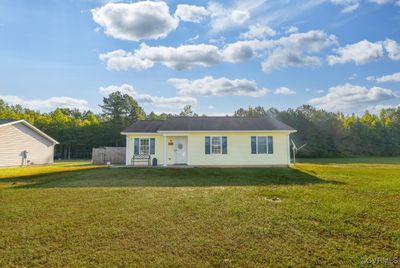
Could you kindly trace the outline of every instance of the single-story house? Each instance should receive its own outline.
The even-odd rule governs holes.
[[[54,155],[54,147],[58,142],[40,130],[24,120],[16,120],[0,119],[0,166],[20,166],[25,165],[48,164],[53,163]]]
[[[158,165],[168,166],[173,165],[210,166],[284,166],[290,165],[290,144],[289,135],[297,130],[273,118],[257,117],[172,117],[165,120],[151,120],[137,121],[125,129],[121,134],[126,135],[126,165],[136,165],[137,161],[132,162],[133,158],[138,159],[148,156],[152,159],[156,157]]]

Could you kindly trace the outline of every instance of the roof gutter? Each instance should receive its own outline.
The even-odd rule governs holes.
[[[121,135],[138,134],[136,135],[158,135],[161,133],[155,132],[120,132]]]
[[[265,132],[287,133],[294,133],[298,131],[296,130],[196,130],[192,131],[178,130],[170,130],[166,131],[160,130],[156,132],[121,132],[122,135],[136,134],[137,135],[147,135],[151,134],[155,135],[159,134],[178,133],[201,133],[214,132],[214,133],[218,132],[239,133],[260,132],[260,133]]]

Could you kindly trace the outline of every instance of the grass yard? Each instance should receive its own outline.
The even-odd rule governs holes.
[[[331,164],[337,163],[342,164],[359,164],[363,163],[367,164],[400,164],[400,157],[353,157],[351,158],[303,158],[297,159],[297,162],[302,163]]]
[[[299,164],[294,168],[184,168],[180,169],[112,168],[93,166],[83,162],[66,162],[44,167],[0,169],[0,267],[14,266],[73,267],[98,266],[195,267],[336,266],[400,265],[400,158],[391,158],[388,165],[378,161],[351,164],[349,160],[330,164],[325,160]]]

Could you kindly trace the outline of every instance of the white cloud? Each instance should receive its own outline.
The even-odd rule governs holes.
[[[201,6],[190,5],[184,4],[179,4],[175,12],[175,16],[179,18],[180,20],[189,22],[198,23],[199,23],[206,19],[206,17],[210,15],[210,12],[205,8]]]
[[[386,39],[383,43],[384,47],[388,54],[388,57],[392,60],[400,60],[400,44],[395,41],[390,39]]]
[[[225,60],[229,62],[234,62],[232,63],[248,60],[259,54],[259,52],[275,46],[274,42],[267,40],[248,40],[244,41],[238,41],[234,43],[228,44],[223,50],[224,61]]]
[[[354,111],[361,111],[365,110],[369,106],[378,104],[379,102],[391,99],[398,97],[396,93],[392,90],[379,87],[373,87],[369,89],[365,87],[361,86],[354,85],[347,83],[347,84],[335,86],[330,88],[328,94],[322,97],[318,98],[311,99],[309,102],[311,105],[331,111],[341,111],[345,112]]]
[[[303,33],[297,33],[283,37],[275,41],[277,48],[270,53],[262,64],[262,68],[264,72],[268,73],[275,69],[281,69],[287,67],[316,66],[320,65],[321,61],[317,56],[308,54],[318,53],[323,49],[332,45],[337,44],[336,37],[333,35],[329,35],[322,31],[314,31],[316,30]]]
[[[342,64],[352,61],[357,64],[364,64],[370,61],[384,57],[384,52],[383,47],[381,42],[372,43],[366,40],[363,40],[357,43],[348,45],[339,48],[335,50],[337,55],[329,55],[327,58],[329,65]]]
[[[200,36],[198,34],[190,38],[185,42],[187,43],[193,43],[197,40],[198,40]]]
[[[137,100],[141,103],[147,103],[152,104],[156,107],[175,108],[182,108],[187,105],[197,106],[197,101],[195,98],[191,97],[184,97],[180,96],[170,97],[161,97],[148,95],[144,94],[141,94],[137,96]]]
[[[379,83],[388,82],[400,82],[400,72],[398,72],[390,75],[386,75],[379,77],[374,77],[372,76],[371,80],[375,80]],[[368,76],[367,79],[368,81]]]
[[[275,69],[282,69],[288,67],[317,66],[321,64],[319,57],[306,55],[301,51],[298,51],[285,48],[278,48],[271,53],[264,61],[262,64],[262,70],[267,73],[269,73]]]
[[[354,11],[359,8],[360,4],[358,3],[353,3],[355,4],[350,4],[344,7],[341,11],[343,13],[350,13]]]
[[[121,92],[122,94],[126,94],[131,96],[137,101],[142,104],[151,104],[156,107],[173,108],[182,108],[186,105],[191,105],[195,106],[197,104],[197,100],[192,97],[181,97],[183,96],[167,97],[154,96],[147,94],[139,94],[132,86],[127,84],[124,84],[119,86],[115,85],[111,85],[107,87],[100,87],[99,92],[104,95],[108,95],[114,92]]]
[[[353,62],[356,64],[364,64],[370,61],[382,58],[384,57],[384,51],[386,51],[390,60],[400,60],[400,45],[396,41],[389,39],[384,40],[386,41],[378,41],[374,43],[367,40],[363,40],[357,43],[347,45],[343,47],[339,47],[335,51],[337,55],[329,55],[327,58],[329,65],[342,64],[349,62]]]
[[[294,26],[290,26],[286,31],[287,34],[297,33],[299,31],[298,27]]]
[[[14,105],[18,104],[31,109],[36,110],[51,110],[57,108],[66,108],[84,110],[89,110],[88,103],[86,100],[67,97],[62,96],[60,97],[53,97],[46,99],[37,99],[29,100],[21,98],[17,96],[0,96],[0,99],[3,99],[7,103]]]
[[[221,46],[225,45],[226,42],[226,38],[224,36],[220,36],[217,38],[212,38],[208,40],[208,43],[216,45]]]
[[[386,4],[393,1],[389,0],[369,0],[369,2],[374,3],[381,5]]]
[[[341,11],[341,13],[350,13],[354,11],[359,8],[360,4],[360,1],[358,0],[331,0],[332,3],[336,5],[343,6],[343,8]]]
[[[367,1],[359,0],[330,0],[330,2],[336,5],[341,6],[343,7],[341,11],[341,13],[350,13],[356,10],[360,7],[363,2],[367,2]],[[389,4],[393,4],[397,6],[400,6],[400,0],[367,0],[369,1],[368,2],[380,5]]]
[[[240,34],[240,38],[243,39],[264,39],[268,37],[271,37],[276,35],[276,31],[269,27],[270,26],[259,24],[254,24],[256,25],[251,25],[250,24],[249,29],[247,32]]]
[[[130,68],[138,70],[152,68],[155,62],[159,62],[170,68],[177,70],[186,70],[198,67],[206,67],[220,63],[222,60],[222,55],[217,47],[213,45],[202,44],[194,45],[182,45],[178,47],[174,47],[158,46],[152,47],[145,44],[141,44],[139,49],[138,49],[133,52],[127,52],[123,50],[118,50],[106,53],[100,55],[100,59],[107,62],[107,68],[113,70],[126,70]]]
[[[351,80],[355,80],[357,78],[357,74],[355,73],[354,73],[347,79]]]
[[[247,21],[250,17],[250,13],[248,11],[244,10],[233,10],[230,16],[231,21],[235,23],[240,25]]]
[[[389,4],[393,4],[397,6],[400,6],[400,0],[370,0],[368,1],[379,5]]]
[[[222,56],[217,46],[204,44],[192,45],[182,45],[178,47],[167,47],[163,46],[153,47],[147,46],[146,44],[142,44],[139,50],[135,53],[139,58],[146,59],[150,60],[154,62],[159,62],[170,68],[177,70],[186,70],[191,69],[197,67],[207,67],[222,62]]]
[[[99,88],[99,92],[103,95],[109,95],[116,92],[121,92],[119,93],[124,94],[132,96],[136,95],[136,92],[132,86],[127,84],[123,84],[119,86],[115,85],[111,85],[106,87],[101,87]]]
[[[97,23],[104,28],[105,33],[108,35],[118,39],[133,41],[138,41],[142,39],[153,39],[164,38],[172,31],[176,29],[180,21],[170,15],[168,6],[165,2],[141,1],[142,2],[129,3],[109,3],[101,7],[97,8],[91,10],[93,19]]]
[[[230,62],[238,62],[250,59],[255,56],[259,56],[260,52],[264,52],[267,50],[272,50],[262,64],[263,71],[268,73],[275,69],[279,69],[291,66],[293,67],[306,66],[316,66],[320,65],[320,60],[318,57],[307,54],[320,52],[324,48],[333,45],[337,43],[335,36],[327,34],[321,31],[314,31],[316,30],[303,33],[297,33],[274,40],[249,40],[232,43],[226,46],[223,51],[224,59]]]
[[[371,113],[374,114],[378,114],[380,113],[382,109],[395,109],[400,107],[400,104],[396,105],[375,105],[369,106],[365,109],[367,110]]]
[[[280,87],[274,90],[274,94],[279,95],[292,95],[296,94],[296,91],[289,89],[291,88],[285,87]]]
[[[128,52],[123,50],[118,50],[101,54],[100,59],[107,62],[107,68],[113,70],[126,70],[130,68],[140,70],[151,68],[158,62],[170,68],[177,70],[187,70],[199,67],[207,67],[224,62],[239,62],[269,54],[266,60],[263,64],[263,70],[267,72],[289,66],[315,66],[320,64],[320,59],[314,55],[309,55],[320,52],[324,48],[331,45],[336,44],[336,37],[321,31],[310,31],[305,33],[297,33],[274,40],[259,40],[255,39],[238,41],[227,45],[223,48],[209,44],[181,45],[177,47],[157,46],[149,46],[143,43],[139,48],[132,52]]]
[[[235,114],[232,112],[212,112],[206,111],[204,114],[207,116],[220,116],[218,117],[225,116],[232,116]]]
[[[373,81],[377,78],[374,76],[369,76],[365,79],[369,81]]]
[[[241,7],[234,7],[226,8],[222,5],[218,3],[214,2],[210,2],[208,6],[208,10],[210,11],[211,19],[211,23],[212,31],[215,33],[240,26],[250,19],[250,12],[248,9]]]
[[[270,25],[280,25],[297,20],[298,21],[300,17],[316,7],[328,1],[326,0],[305,0],[301,1],[264,1],[266,4],[258,7],[253,13],[256,15],[260,15],[260,20]],[[253,1],[240,1],[247,3],[258,2],[255,0]]]
[[[299,49],[307,52],[311,52],[316,53],[327,47],[338,44],[336,38],[334,35],[329,35],[323,31],[317,30],[312,30],[307,32],[301,33],[295,33],[288,36],[282,37],[275,42],[283,47],[294,49]]]
[[[187,79],[176,78],[172,78],[168,80],[172,85],[178,89],[178,94],[185,96],[227,96],[225,95],[243,96],[260,97],[265,95],[269,91],[265,88],[261,88],[257,86],[256,82],[252,80],[242,79],[234,79],[232,80],[225,77],[218,78],[214,78],[211,76],[207,76],[200,79],[191,80]]]
[[[107,62],[107,69],[112,70],[126,70],[130,68],[138,70],[142,70],[147,69],[153,67],[154,62],[148,59],[143,59],[137,56],[136,53],[128,52],[120,49],[106,53],[103,53],[99,55],[100,60]]]

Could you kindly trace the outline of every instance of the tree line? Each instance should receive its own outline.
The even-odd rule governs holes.
[[[295,109],[289,109],[280,111],[274,108],[265,108],[261,106],[244,108],[240,108],[234,112],[233,116],[245,117],[249,116],[266,117],[274,117],[296,129],[297,133],[290,135],[297,145],[307,143],[306,147],[299,152],[299,156],[308,157],[376,156],[400,156],[400,108],[382,109],[378,115],[372,114],[367,111],[362,115],[345,115],[341,113],[328,112],[308,105],[304,105]],[[64,159],[77,158],[89,158],[93,147],[114,146],[125,146],[125,138],[119,133],[127,126],[137,120],[164,120],[169,117],[176,116],[203,116],[193,112],[191,106],[186,106],[180,114],[165,113],[157,115],[153,112],[147,114],[131,96],[115,92],[103,98],[103,102],[100,106],[101,112],[96,114],[90,111],[80,111],[76,109],[59,108],[47,113],[43,113],[17,105],[9,105],[0,99],[0,119],[25,119],[60,142],[56,147],[56,154]]]
[[[246,109],[239,109],[235,111],[234,116],[265,116],[274,117],[296,129],[297,133],[290,135],[298,146],[307,143],[307,146],[299,152],[299,156],[308,157],[335,157],[358,156],[400,156],[400,107],[396,108],[382,109],[378,115],[365,111],[363,115],[345,115],[341,113],[328,112],[324,110],[315,108],[309,105],[304,105],[295,109],[290,108],[284,111],[280,111],[274,108],[271,108],[267,110],[260,106]]]

